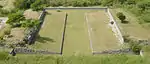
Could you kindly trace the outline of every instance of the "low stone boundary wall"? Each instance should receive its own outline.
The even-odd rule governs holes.
[[[32,32],[31,34],[27,36],[28,38],[27,42],[29,43],[27,44],[33,44],[35,42],[37,34],[38,34],[40,30],[42,25],[43,25],[44,19],[44,18],[46,14],[45,10],[43,10],[40,15],[38,19],[39,19],[40,23],[40,24],[41,25],[37,26],[37,30],[35,27],[31,28]],[[31,31],[30,30],[30,32],[31,32]]]
[[[125,48],[127,49],[123,49],[113,50],[107,50],[99,52],[93,52],[94,56],[96,54],[122,54],[120,53],[125,54],[123,53],[128,54],[134,54],[130,48]]]
[[[84,9],[91,10],[107,10],[107,7],[47,7],[49,8],[45,8],[45,10],[55,10],[59,9],[64,10],[76,10],[74,9],[82,10],[86,10]]]
[[[61,54],[58,52],[52,52],[45,50],[37,50],[25,48],[15,48],[14,51],[15,53],[20,54]]]
[[[110,24],[112,22],[114,23],[109,25],[112,27],[112,31],[116,34],[115,35],[121,43],[122,45],[124,42],[124,40],[121,32],[118,26],[111,13],[108,7],[107,12],[108,13],[110,20]]]

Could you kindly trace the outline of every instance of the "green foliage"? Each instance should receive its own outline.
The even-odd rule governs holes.
[[[5,23],[12,25],[10,26],[16,27],[20,26],[20,21],[26,20],[25,19],[25,18],[23,14],[19,13],[13,13],[9,15],[8,18],[9,18],[7,22]]]
[[[139,56],[129,55],[117,54],[119,55],[104,55],[88,56],[79,55],[75,56],[74,55],[72,56],[55,56],[57,55],[52,56],[36,55],[20,55],[16,57],[9,57],[9,59],[5,61],[8,61],[6,62],[2,61],[5,62],[2,64],[48,64],[46,63],[55,64],[149,64],[150,60],[149,62],[149,58],[145,58],[145,57],[143,58]]]
[[[123,36],[124,40],[124,42],[129,44],[130,49],[136,54],[140,54],[140,52],[144,46],[143,45],[141,42],[134,38],[132,38],[128,35],[124,35],[126,36]]]
[[[15,0],[14,4],[16,8],[22,9],[26,9],[31,8],[34,10],[39,11],[37,10],[42,10],[44,8],[48,6],[54,6],[52,7],[61,6],[71,6],[78,7],[83,6],[87,6],[100,5],[101,4],[100,1],[102,0],[18,0],[20,1],[16,0]]]
[[[57,12],[61,12],[60,8],[59,10],[58,8]]]
[[[103,6],[112,6],[113,4],[113,0],[102,0],[101,2]]]
[[[0,8],[0,17],[3,17],[8,15],[9,13],[10,12],[4,9]]]
[[[36,1],[34,0],[15,0],[14,5],[16,8],[22,9],[26,9],[30,8],[30,5],[34,2]]]
[[[43,10],[43,7],[44,9],[47,5],[48,7],[48,2],[50,1],[47,0],[36,0],[35,2],[31,4],[31,7],[34,11]]]
[[[10,35],[11,31],[11,27],[5,27],[4,30],[4,34],[6,35]]]
[[[133,41],[129,43],[130,45],[131,50],[136,54],[140,54],[140,52],[142,48],[142,47],[138,42],[134,41]]]
[[[101,0],[102,5],[107,6],[118,7],[127,9],[127,11],[129,11],[134,14],[136,15],[136,17],[140,19],[139,23],[143,22],[147,22],[145,23],[150,22],[149,20],[150,20],[148,17],[149,17],[150,12],[147,12],[147,10],[150,10],[150,0]],[[121,16],[120,19],[122,18],[122,21],[125,17],[126,16]]]
[[[146,0],[144,0],[137,3],[138,8],[139,8],[143,11],[149,8],[150,6],[150,1]]]
[[[18,0],[20,1],[16,0],[15,0],[14,5],[16,8],[22,9],[26,10],[25,9],[33,8],[32,9],[37,11],[40,10],[49,5],[48,2],[49,4],[49,0]]]
[[[150,23],[150,17],[149,19],[150,15],[150,14],[142,14],[140,17],[144,22],[149,23]]]
[[[11,32],[11,27],[9,26],[7,26],[1,30],[0,33],[0,40],[3,40],[3,38],[5,35],[9,35]]]
[[[8,56],[8,53],[3,51],[4,52],[0,52],[0,60],[6,60]]]
[[[33,20],[30,19],[22,21],[21,22],[22,25],[21,26],[26,28],[30,28],[35,26],[38,27],[40,23],[38,20]]]
[[[125,23],[126,16],[121,12],[118,12],[116,16],[121,20],[121,23]]]

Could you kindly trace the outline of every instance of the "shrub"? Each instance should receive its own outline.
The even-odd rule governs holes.
[[[0,16],[3,17],[8,15],[9,13],[9,11],[4,9],[1,9],[0,7]]]
[[[121,23],[125,23],[126,16],[121,12],[119,12],[118,11],[117,16],[121,21]]]
[[[142,46],[137,42],[130,42],[129,45],[130,43],[130,47],[132,51],[136,54],[140,54],[140,52],[142,48]]]
[[[21,26],[26,28],[30,28],[36,26],[37,28],[40,24],[41,23],[37,20],[33,20],[29,19],[27,20],[21,21]]]
[[[5,27],[4,29],[4,33],[5,35],[9,35],[11,32],[11,27]]]
[[[60,8],[59,10],[58,8],[57,12],[61,12]]]
[[[25,20],[25,18],[23,14],[18,12],[19,13],[13,13],[8,16],[9,19],[8,20],[6,23],[12,25],[10,26],[15,27],[20,24],[20,21]]]

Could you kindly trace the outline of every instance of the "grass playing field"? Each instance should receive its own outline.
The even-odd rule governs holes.
[[[36,42],[35,45],[31,46],[34,48],[38,49],[47,50],[55,52],[60,52],[62,37],[63,29],[64,25],[65,13],[61,12],[62,13],[58,12],[54,12],[52,13],[48,11],[49,14],[47,14],[44,20],[44,22],[41,29],[39,33],[40,37],[38,37]]]
[[[118,44],[119,44],[115,36],[114,36],[112,31],[108,24],[109,24],[109,19],[105,13],[107,13],[101,10],[61,10],[61,12],[57,12],[56,10],[48,10],[47,9],[48,13],[45,18],[44,23],[41,30],[40,31],[40,36],[37,40],[35,44],[31,46],[32,48],[41,49],[58,52],[60,52],[60,50],[62,42],[62,36],[64,24],[65,13],[67,13],[68,14],[66,28],[64,39],[63,54],[64,55],[81,54],[88,55],[92,54],[92,51],[96,51],[97,52],[105,50],[115,49],[118,48]],[[89,35],[89,31],[87,30],[91,29],[92,27],[92,31],[90,33],[93,35],[91,36]],[[91,25],[91,28],[88,27],[88,25],[87,20],[88,18],[89,22],[89,25]],[[90,42],[92,39],[93,43],[91,44]],[[86,17],[87,15],[87,19],[86,20]]]
[[[75,54],[79,54],[77,53],[84,54],[91,54],[90,43],[89,45],[89,40],[87,27],[84,16],[85,11],[84,10],[80,11],[82,10],[78,11],[80,10],[74,10],[70,11],[64,11],[68,13],[68,17],[66,31],[65,39],[64,48],[64,54],[73,54],[71,53]]]
[[[97,52],[105,50],[110,50],[114,49],[119,48],[119,44],[118,46],[119,43],[116,37],[112,31],[110,26],[109,25],[109,19],[107,15],[106,16],[106,12],[102,11],[98,11],[100,12],[94,12],[85,14],[87,15],[87,21],[90,27],[89,28],[91,35],[92,39],[91,37],[93,47],[93,51],[96,52]]]

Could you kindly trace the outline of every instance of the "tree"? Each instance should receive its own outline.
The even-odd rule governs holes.
[[[18,24],[19,26],[20,22],[20,21],[25,20],[25,18],[23,14],[19,13],[13,13],[9,15],[8,18],[9,18],[7,22],[5,23],[9,24],[14,27],[17,27]]]
[[[119,12],[118,11],[117,16],[121,21],[121,23],[125,23],[126,16],[121,12]]]
[[[101,2],[103,6],[112,6],[113,4],[113,0],[102,0]]]
[[[16,8],[22,9],[26,9],[30,8],[30,6],[32,3],[36,1],[37,0],[15,0],[14,5]]]
[[[49,0],[37,0],[33,3],[32,3],[30,7],[35,11],[42,10],[43,10],[43,8],[49,5]]]

